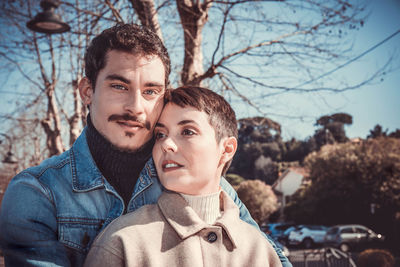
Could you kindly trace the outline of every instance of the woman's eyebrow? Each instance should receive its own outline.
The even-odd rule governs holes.
[[[179,122],[178,121],[178,125],[184,125],[193,123],[194,124],[198,125],[199,124],[195,122],[197,121],[191,120],[183,120]],[[163,123],[157,122],[155,126],[155,127],[166,128],[166,127]]]
[[[166,128],[167,127],[163,124],[159,122],[157,122],[155,126],[156,127]]]
[[[178,125],[184,125],[193,123],[194,124],[198,125],[198,123],[196,121],[192,120],[183,120],[179,122],[178,121]]]

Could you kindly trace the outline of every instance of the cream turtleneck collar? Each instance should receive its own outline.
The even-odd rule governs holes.
[[[190,207],[194,210],[203,221],[209,224],[213,224],[221,215],[220,204],[220,197],[221,189],[218,192],[206,195],[189,195],[181,193],[180,194],[188,203]]]

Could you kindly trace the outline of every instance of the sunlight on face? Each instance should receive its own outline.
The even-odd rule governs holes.
[[[177,192],[193,195],[199,195],[213,193],[218,191],[220,177],[223,166],[221,162],[221,156],[224,150],[223,142],[217,143],[214,128],[210,125],[207,114],[192,107],[187,107],[183,108],[169,102],[165,107],[155,128],[156,142],[153,149],[153,157],[161,183],[168,189]]]
[[[129,150],[134,150],[142,146],[151,139],[154,126],[161,112],[163,105],[163,97],[165,90],[165,70],[162,61],[157,57],[147,57],[113,50],[107,53],[107,57],[106,66],[100,71],[96,81],[96,87],[85,104],[89,104],[91,117],[94,126],[103,136],[120,149]]]

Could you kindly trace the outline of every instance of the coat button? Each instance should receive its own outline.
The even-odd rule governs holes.
[[[208,242],[212,243],[216,241],[217,240],[217,236],[216,233],[212,232],[210,232],[207,237]]]

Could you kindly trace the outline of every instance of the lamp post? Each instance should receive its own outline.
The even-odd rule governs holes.
[[[63,33],[70,30],[70,26],[66,23],[61,20],[60,16],[54,13],[55,8],[57,8],[60,4],[60,2],[56,0],[41,0],[40,5],[43,11],[38,14],[31,20],[27,23],[27,27],[31,30],[37,32],[44,33],[48,34]]]
[[[18,163],[18,161],[12,152],[12,142],[11,138],[7,135],[3,133],[0,133],[0,135],[4,136],[7,140],[9,143],[8,150],[5,157],[2,162],[8,164],[14,164]],[[0,140],[0,145],[2,142],[2,140]]]

